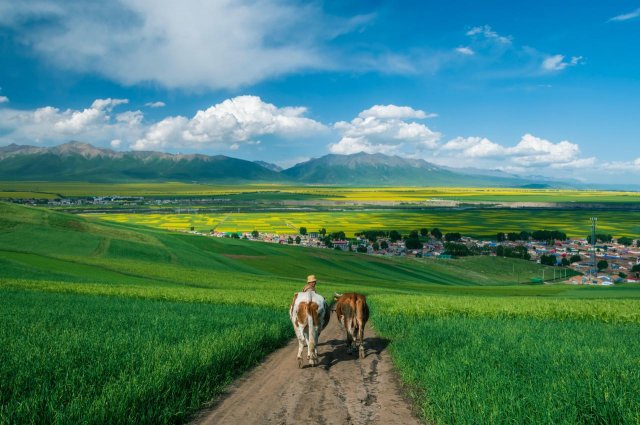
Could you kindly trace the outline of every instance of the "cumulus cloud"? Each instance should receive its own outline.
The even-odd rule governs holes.
[[[9,98],[5,96],[0,96],[0,104],[4,103],[8,103],[9,102]]]
[[[95,73],[125,85],[130,85],[152,81],[169,88],[235,88],[300,70],[348,68],[357,65],[359,54],[348,55],[329,45],[331,40],[345,33],[360,29],[373,19],[372,14],[345,18],[327,15],[318,4],[277,0],[245,1],[212,0],[154,1],[138,0],[70,2],[47,0],[17,2],[8,0],[0,0],[0,25],[15,31],[28,47],[59,68],[79,72]]]
[[[631,20],[640,17],[640,8],[628,13],[615,16],[609,19],[609,21],[612,21],[616,22]]]
[[[567,61],[565,61],[565,55],[557,54],[546,57],[542,62],[541,66],[543,70],[548,71],[559,71],[564,69],[568,67],[574,66],[580,64],[583,60],[582,56],[573,56]]]
[[[467,158],[477,158],[500,157],[505,155],[505,148],[502,146],[493,142],[486,138],[476,137],[458,137],[449,141],[442,146],[442,151],[458,151],[456,155],[460,154]]]
[[[142,116],[138,110],[122,114],[114,114],[114,108],[127,103],[128,99],[108,99],[96,99],[91,106],[82,110],[74,110],[70,109],[62,110],[51,106],[47,106],[31,110],[23,110],[7,108],[0,109],[0,129],[2,134],[0,142],[11,142],[31,144],[36,143],[50,143],[65,142],[72,138],[82,138],[96,142],[120,138],[130,137],[138,132]]]
[[[326,130],[325,125],[304,116],[307,111],[305,107],[277,107],[254,96],[239,96],[222,102],[204,110],[197,111],[192,118],[181,116],[169,116],[157,122],[146,123],[142,112],[138,110],[115,111],[117,107],[129,102],[125,99],[96,99],[89,108],[78,110],[63,110],[50,106],[30,110],[0,109],[0,143],[53,144],[68,141],[72,138],[88,141],[99,145],[108,143],[115,148],[129,147],[140,150],[155,149],[172,149],[207,150],[211,148],[236,150],[243,145],[255,145],[260,143],[259,137],[270,135],[280,137],[305,136]]]
[[[149,102],[145,103],[145,106],[152,108],[161,108],[165,106],[166,106],[165,102],[160,101],[157,101],[153,102]]]
[[[469,47],[465,46],[460,46],[455,49],[455,51],[461,54],[465,55],[470,56],[475,54],[474,50]]]
[[[442,145],[437,154],[440,159],[448,164],[483,166],[489,168],[497,168],[512,171],[522,171],[530,169],[562,168],[566,169],[586,167],[595,164],[595,157],[584,158],[580,156],[580,150],[578,145],[567,141],[554,142],[526,133],[515,146],[504,146],[482,137],[457,137]]]
[[[304,116],[308,110],[303,107],[285,107],[279,108],[272,104],[264,102],[257,96],[240,96],[228,99],[205,110],[200,110],[190,119],[180,116],[168,117],[150,126],[143,136],[134,142],[132,148],[140,150],[185,146],[192,148],[202,148],[227,146],[233,149],[239,148],[241,144],[256,143],[259,136],[274,135],[284,137],[315,134],[324,130],[325,125]]]
[[[423,119],[434,116],[423,111],[404,106],[388,105],[376,105],[363,111],[350,122],[342,121],[335,123],[334,128],[341,134],[341,139],[336,143],[329,145],[329,149],[332,153],[343,154],[349,154],[358,152],[411,155],[415,153],[436,148],[441,136],[438,132],[433,131],[425,125],[417,122],[408,122],[409,119]]]

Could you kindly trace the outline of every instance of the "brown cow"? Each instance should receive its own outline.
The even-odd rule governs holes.
[[[346,331],[347,343],[347,349],[349,353],[352,353],[354,343],[358,347],[360,359],[365,357],[365,351],[363,343],[364,335],[364,329],[369,317],[369,309],[364,295],[355,293],[347,293],[343,294],[334,294],[335,308],[337,319],[341,326]]]

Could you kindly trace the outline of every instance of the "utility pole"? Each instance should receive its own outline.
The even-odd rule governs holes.
[[[592,244],[591,261],[592,262],[591,275],[597,275],[596,254],[596,233],[597,217],[591,217],[592,231],[591,239]]]

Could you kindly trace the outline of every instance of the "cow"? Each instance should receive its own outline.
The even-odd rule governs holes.
[[[364,335],[364,329],[369,317],[369,309],[364,295],[355,293],[345,293],[343,294],[334,294],[335,308],[337,319],[341,326],[346,331],[347,345],[347,352],[352,354],[354,342],[357,348],[358,346],[359,356],[362,360],[365,356],[365,351],[363,343]]]
[[[314,291],[296,293],[291,304],[289,313],[299,344],[297,358],[299,369],[303,366],[302,354],[305,343],[308,347],[308,361],[311,366],[316,366],[318,363],[317,344],[320,333],[329,323],[331,310],[323,297]]]

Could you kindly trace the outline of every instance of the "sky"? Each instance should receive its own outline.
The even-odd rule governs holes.
[[[581,0],[520,2],[502,1],[294,1],[144,0],[96,1],[0,0],[0,146],[16,143],[47,147],[74,140],[116,150],[155,150],[169,152],[217,154],[276,163],[285,167],[325,154],[380,153],[422,159],[445,166],[498,170],[521,175],[541,175],[599,183],[640,183],[640,0],[607,2]]]

